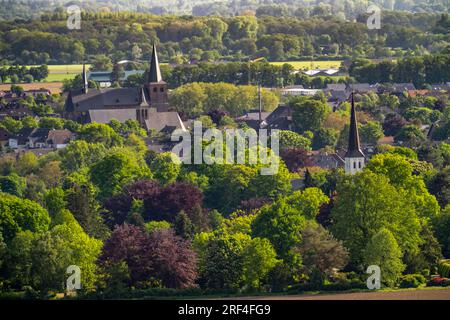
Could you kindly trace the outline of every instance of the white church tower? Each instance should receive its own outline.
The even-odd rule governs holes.
[[[360,142],[357,124],[356,113],[355,109],[353,93],[351,95],[351,114],[349,136],[349,140],[347,153],[346,153],[344,158],[345,162],[345,173],[350,174],[354,174],[360,171],[364,168],[365,162],[365,157],[362,151],[361,152]]]

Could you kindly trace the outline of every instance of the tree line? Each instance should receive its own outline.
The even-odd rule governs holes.
[[[312,57],[343,58],[354,56],[374,58],[440,52],[449,45],[444,36],[448,27],[448,15],[426,14],[411,14],[399,12],[384,12],[383,29],[379,32],[372,32],[367,29],[366,21],[363,17],[355,22],[321,16],[309,18],[242,15],[233,17],[208,16],[204,17],[162,16],[140,13],[98,13],[82,12],[82,30],[68,33],[59,27],[67,20],[67,14],[63,13],[42,16],[41,19],[0,22],[1,40],[0,53],[4,64],[37,64],[78,63],[91,60],[100,55],[107,55],[114,61],[125,59],[149,60],[153,42],[159,43],[160,58],[164,61],[179,64],[193,61],[242,60],[264,57],[272,61],[280,61],[300,59],[308,59]],[[84,37],[83,34],[90,34],[89,39]]]
[[[33,66],[30,67],[14,65],[8,67],[4,66],[0,66],[0,83],[4,83],[8,81],[13,84],[23,82],[30,83],[36,81],[41,81],[48,77],[49,71],[47,65],[43,65],[35,67]]]

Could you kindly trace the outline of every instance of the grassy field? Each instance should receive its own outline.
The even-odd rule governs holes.
[[[48,89],[51,93],[60,94],[63,84],[62,82],[36,82],[32,83],[29,83],[17,84],[24,88],[24,90],[36,90],[42,88]],[[0,84],[0,90],[6,90],[4,91],[10,90],[11,84]]]
[[[282,65],[286,63],[290,64],[297,70],[321,69],[338,68],[341,66],[342,61],[338,60],[331,60],[329,61],[300,61],[278,62],[271,62],[271,64],[276,65]]]
[[[49,73],[48,77],[43,81],[46,82],[61,82],[65,80],[66,79],[71,79],[75,78],[76,75],[81,73],[82,71],[83,65],[81,64],[76,64],[72,65],[48,65]],[[39,65],[27,65],[26,67],[28,68],[32,67],[36,67]],[[87,70],[89,69],[90,65],[86,65]]]
[[[61,82],[66,79],[74,79],[77,74],[80,74],[78,73],[59,74],[51,74],[51,72],[45,80],[45,82]]]
[[[83,65],[81,64],[77,64],[73,65],[50,65],[48,66],[49,70],[49,75],[45,80],[45,82],[61,82],[66,79],[71,79],[75,78],[76,75],[81,73],[82,71]],[[87,70],[89,69],[90,65],[86,65]]]
[[[77,74],[82,72],[82,64],[75,64],[73,65],[48,65],[49,73],[52,74]],[[35,66],[29,65],[25,67],[37,67]],[[86,65],[86,68],[89,69],[90,65]]]

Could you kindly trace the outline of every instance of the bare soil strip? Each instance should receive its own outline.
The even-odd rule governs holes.
[[[352,293],[330,294],[304,295],[291,295],[269,296],[240,297],[235,299],[264,300],[450,300],[450,289],[445,289],[443,290],[417,290],[405,291],[383,292],[364,292]]]

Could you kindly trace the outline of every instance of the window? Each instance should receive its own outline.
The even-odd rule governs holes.
[[[160,89],[160,92],[164,92],[164,88],[162,86]]]
[[[353,162],[353,168],[356,169],[356,162]]]
[[[153,89],[153,92],[157,92],[157,88],[155,86]]]
[[[359,169],[363,168],[362,167],[362,163],[360,161],[359,163]]]

